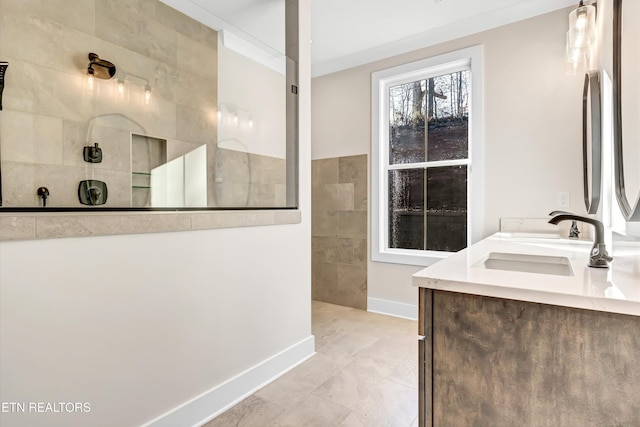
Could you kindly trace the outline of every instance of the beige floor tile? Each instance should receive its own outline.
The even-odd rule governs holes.
[[[350,332],[330,342],[316,352],[334,358],[354,357],[358,354],[365,351],[374,346],[381,338],[375,336],[354,332]]]
[[[418,395],[416,389],[404,386],[388,380],[383,380],[376,387],[370,396],[363,400],[353,413],[364,426],[387,427],[409,427],[417,415],[417,399]]]
[[[368,359],[357,358],[335,375],[328,380],[315,390],[312,394],[319,396],[352,409],[356,409],[360,405],[362,401],[369,397],[373,392],[391,373],[391,367],[385,364],[381,364]]]
[[[309,395],[303,400],[293,409],[286,412],[277,419],[271,425],[274,427],[322,427],[339,426],[346,418],[350,414],[350,410],[343,406],[314,395]]]
[[[316,355],[243,401],[204,427],[245,426],[346,427],[378,427],[393,426],[412,427],[417,425],[417,322],[368,312],[348,307],[312,301],[312,331],[316,339]]]
[[[354,413],[350,413],[348,417],[341,423],[339,427],[366,427],[359,419]]]
[[[286,408],[291,408],[297,406],[301,401],[306,399],[309,394],[349,363],[351,359],[344,357],[331,357],[321,354],[317,354],[304,363],[257,392],[255,395],[269,402],[274,403]]]
[[[281,407],[273,403],[268,402],[254,395],[252,395],[202,427],[229,427],[233,426],[240,427],[262,427],[271,423],[282,414],[285,410]]]

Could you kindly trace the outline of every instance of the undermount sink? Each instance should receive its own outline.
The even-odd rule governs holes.
[[[480,261],[477,266],[489,269],[553,275],[568,276],[573,276],[574,274],[568,258],[557,256],[549,256],[509,253],[503,253],[491,252],[485,261]]]

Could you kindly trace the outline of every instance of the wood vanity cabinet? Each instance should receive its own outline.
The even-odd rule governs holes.
[[[419,288],[419,426],[555,426],[640,426],[640,317],[542,304]]]

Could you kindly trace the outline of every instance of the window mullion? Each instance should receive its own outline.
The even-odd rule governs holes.
[[[436,167],[457,166],[466,165],[470,164],[469,158],[464,159],[449,160],[439,161],[426,162],[414,163],[387,164],[386,168],[387,171],[394,170],[417,169],[424,169]]]

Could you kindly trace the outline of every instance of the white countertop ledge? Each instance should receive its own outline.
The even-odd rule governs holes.
[[[608,269],[591,268],[587,265],[592,242],[583,240],[558,239],[529,237],[517,237],[504,233],[497,233],[413,275],[413,284],[424,288],[569,307],[636,316],[640,316],[640,242],[616,241],[607,247],[614,260]],[[491,252],[568,257],[574,276],[566,276],[487,269],[481,266]]]

